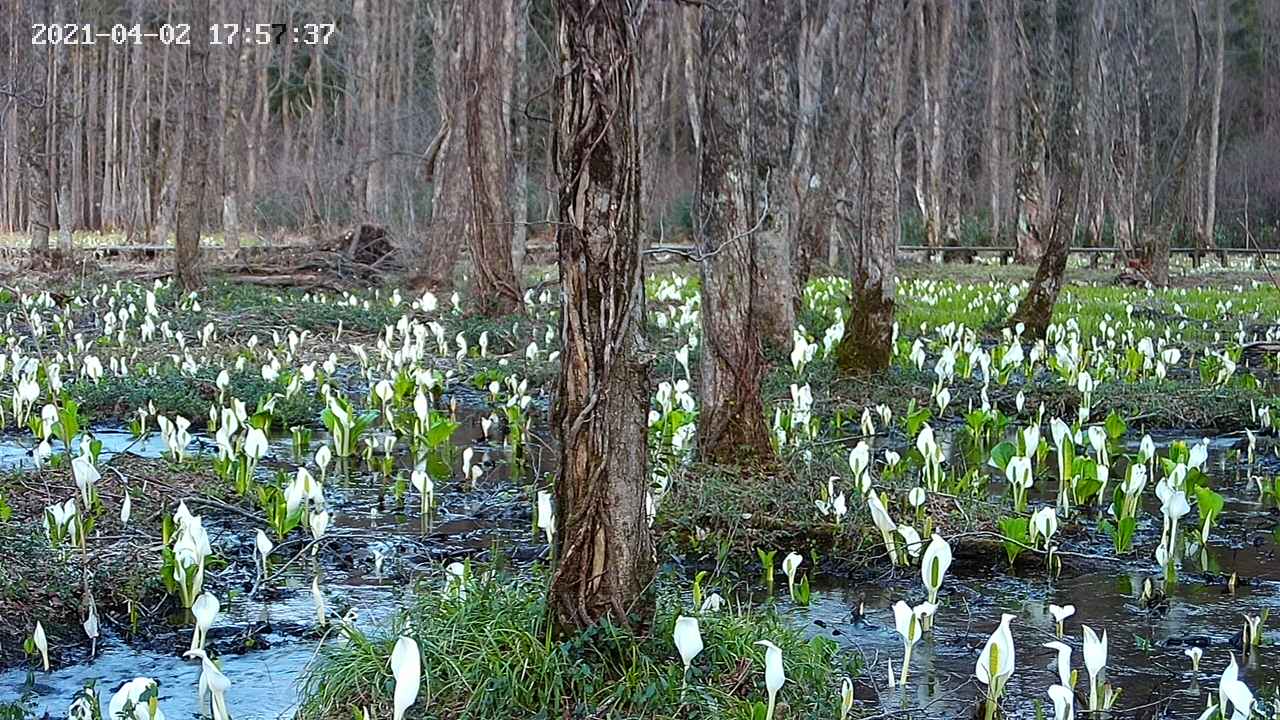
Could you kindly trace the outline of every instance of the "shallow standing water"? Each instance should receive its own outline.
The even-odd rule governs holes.
[[[972,676],[978,653],[1003,612],[1012,613],[1018,661],[1003,704],[1008,718],[1034,718],[1038,702],[1052,715],[1045,689],[1054,681],[1053,652],[1041,646],[1055,637],[1048,604],[1075,604],[1077,612],[1066,624],[1066,640],[1074,649],[1072,664],[1085,676],[1080,648],[1081,624],[1109,632],[1108,680],[1123,690],[1114,717],[1196,717],[1233,651],[1241,661],[1243,677],[1258,695],[1280,683],[1279,632],[1266,628],[1266,643],[1245,658],[1238,643],[1245,615],[1268,611],[1280,618],[1280,566],[1275,562],[1277,514],[1258,505],[1256,491],[1226,458],[1226,439],[1214,442],[1208,472],[1228,501],[1222,525],[1213,532],[1204,568],[1197,557],[1182,560],[1179,582],[1160,609],[1143,609],[1137,600],[1145,578],[1159,575],[1148,546],[1160,520],[1148,506],[1134,556],[1115,558],[1106,538],[1098,539],[1092,525],[1063,537],[1063,550],[1098,556],[1092,559],[1064,557],[1062,576],[1050,581],[1039,559],[1025,555],[1011,573],[998,548],[980,557],[958,555],[943,587],[933,632],[915,646],[907,690],[887,688],[888,663],[899,669],[902,641],[894,630],[891,606],[901,598],[914,604],[925,600],[918,569],[848,580],[819,579],[809,608],[787,607],[795,622],[863,657],[868,671],[858,682],[859,707],[866,713],[935,718],[969,718],[982,689]],[[465,422],[453,438],[457,447],[471,447],[488,470],[475,488],[442,488],[429,535],[423,537],[414,494],[400,506],[361,483],[332,484],[335,515],[328,547],[349,559],[349,567],[325,569],[323,585],[333,622],[348,608],[357,608],[359,628],[383,628],[406,601],[412,575],[433,571],[441,562],[486,552],[495,545],[535,553],[527,507],[514,508],[518,493],[507,477],[502,444],[485,440],[474,423]],[[141,675],[161,681],[161,704],[170,718],[195,716],[198,665],[178,656],[191,631],[183,626],[164,647],[131,645],[105,636],[96,658],[44,674],[16,668],[0,673],[0,700],[14,700],[30,687],[37,711],[60,718],[85,682],[95,680],[104,699],[124,680]],[[233,685],[227,699],[237,719],[287,717],[297,708],[297,681],[316,652],[318,636],[301,637],[297,629],[316,626],[309,572],[301,566],[282,580],[289,589],[266,607],[273,629],[261,637],[271,647],[219,658]],[[248,627],[261,620],[264,604],[240,597],[227,601],[213,630]],[[134,445],[126,432],[99,431],[108,454],[123,451],[157,457],[163,449],[153,441]],[[1193,644],[1205,649],[1200,674],[1194,674],[1183,651]],[[385,580],[374,578],[371,558],[375,549],[388,557]],[[0,464],[25,462],[22,449],[0,445]],[[1050,497],[1052,481],[1040,481],[1032,499],[1042,504]],[[1227,594],[1224,577],[1234,571],[1242,578],[1235,595]],[[288,441],[276,441],[272,454],[287,459]]]
[[[466,413],[452,438],[454,477],[460,477],[461,449],[469,447],[486,472],[475,483],[462,488],[456,481],[437,485],[436,503],[425,534],[416,491],[398,500],[386,485],[380,491],[367,474],[352,474],[345,483],[332,476],[325,490],[333,517],[320,556],[339,559],[320,563],[321,584],[328,609],[328,642],[333,642],[342,615],[354,610],[356,627],[366,631],[386,630],[398,611],[410,602],[416,579],[438,577],[440,563],[495,550],[532,557],[530,509],[511,480],[507,450],[500,439],[485,438],[474,413]],[[312,564],[304,559],[275,582],[278,597],[268,602],[218,591],[223,609],[210,632],[210,642],[232,684],[228,694],[229,711],[236,720],[288,717],[297,709],[297,682],[315,655],[322,636],[311,591]],[[140,675],[160,682],[160,707],[172,719],[199,715],[196,692],[200,663],[180,657],[190,642],[191,624],[174,617],[174,630],[141,643],[129,643],[105,629],[96,656],[46,673],[17,666],[0,672],[0,703],[28,696],[38,716],[64,717],[76,694],[89,682],[94,682],[104,707],[120,684]],[[150,458],[160,457],[166,449],[156,433],[138,443],[126,430],[94,429],[103,446],[100,462],[123,452]],[[0,469],[33,468],[30,451],[20,442],[0,442]],[[288,467],[292,452],[289,437],[275,438],[262,466]],[[230,649],[251,629],[265,627],[253,636],[258,649],[223,652],[219,639]],[[215,555],[242,553],[252,537],[229,537],[229,547],[219,547],[215,537]],[[528,447],[528,477],[535,477],[543,458],[536,442]],[[214,452],[211,439],[196,434],[187,453]],[[374,553],[385,556],[382,580],[375,574]],[[312,451],[323,438],[319,432],[312,440]],[[396,458],[402,470],[406,458]],[[285,559],[272,556],[278,566]]]

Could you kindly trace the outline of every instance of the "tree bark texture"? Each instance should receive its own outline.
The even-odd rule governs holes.
[[[559,517],[555,548],[557,564],[550,586],[550,607],[560,631],[580,630],[605,618],[627,624],[634,615],[646,625],[654,609],[647,589],[654,575],[654,549],[646,515],[648,375],[642,359],[643,271],[640,256],[640,144],[637,109],[636,18],[632,3],[613,0],[557,0],[559,65],[554,139],[558,192],[557,250],[562,287],[561,331],[563,347],[554,422],[560,443],[560,467],[554,493]]]
[[[702,8],[701,45],[703,51],[700,102],[702,118],[697,229],[701,249],[702,311],[701,409],[698,442],[700,454],[709,461],[731,463],[772,455],[759,387],[766,368],[761,346],[761,312],[755,306],[760,297],[754,288],[759,274],[756,251],[759,231],[769,222],[765,183],[770,170],[754,165],[751,122],[760,122],[753,108],[756,101],[747,54],[751,11],[764,0],[736,0]]]
[[[502,33],[494,30],[513,18],[502,7],[510,0],[480,0],[472,4],[463,32],[464,82],[464,129],[471,216],[467,237],[471,263],[474,306],[479,313],[490,316],[509,314],[521,308],[520,285],[514,271],[512,253],[512,212],[510,204],[510,160],[501,75],[508,72],[502,51]]]
[[[188,291],[200,288],[203,283],[201,263],[200,236],[204,223],[204,196],[208,181],[207,175],[209,148],[208,127],[211,98],[208,60],[209,46],[203,42],[192,42],[187,48],[187,62],[184,84],[184,105],[187,112],[183,139],[184,151],[181,163],[181,178],[176,216],[175,257],[175,272],[180,286]],[[196,0],[193,4],[192,25],[197,28],[208,27],[209,11],[209,0]]]
[[[863,163],[861,185],[864,190],[852,249],[851,306],[845,334],[837,348],[837,364],[843,373],[862,374],[886,369],[891,359],[896,287],[896,252],[899,233],[898,176],[895,170],[897,152],[895,134],[898,119],[894,114],[896,87],[895,59],[901,46],[901,4],[885,0],[868,0],[864,6],[867,14],[866,67],[863,89],[864,120],[860,124]]]
[[[1052,319],[1053,309],[1063,285],[1068,253],[1075,226],[1074,219],[1079,211],[1084,175],[1084,113],[1088,111],[1086,104],[1091,92],[1096,46],[1095,4],[1104,0],[1082,0],[1075,9],[1078,15],[1073,21],[1072,62],[1071,81],[1063,118],[1064,130],[1060,139],[1064,160],[1062,184],[1054,205],[1052,222],[1043,254],[1032,282],[1010,320],[1011,324],[1023,323],[1025,337],[1036,339],[1043,338]]]

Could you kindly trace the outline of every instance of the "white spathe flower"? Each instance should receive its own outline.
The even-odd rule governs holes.
[[[680,655],[684,666],[684,673],[688,673],[692,662],[704,647],[697,618],[680,615],[676,621],[673,634],[673,640]]]
[[[785,682],[785,674],[781,649],[773,643],[767,640],[762,640],[755,643],[766,648],[765,653],[765,680],[769,698],[766,720],[772,720],[777,694]]]
[[[555,518],[553,506],[553,496],[551,492],[540,490],[537,496],[537,528],[543,530],[548,544],[552,544],[555,530]]]
[[[1100,638],[1089,626],[1082,626],[1084,640],[1083,645],[1084,662],[1090,678],[1090,710],[1096,710],[1100,709],[1099,698],[1098,676],[1104,671],[1107,661],[1108,647],[1107,634],[1105,629]]]
[[[108,708],[108,717],[103,720],[165,720],[165,714],[158,708],[157,698],[153,696],[150,701],[143,701],[141,697],[158,688],[157,682],[152,678],[137,677],[125,683],[112,695]],[[128,706],[132,706],[132,715],[127,715],[124,710]]]
[[[951,547],[947,541],[936,533],[932,535],[931,541],[925,549],[921,569],[923,582],[928,591],[928,598],[930,603],[936,603],[939,589],[953,559]]]
[[[975,671],[977,678],[989,687],[989,695],[993,698],[999,698],[1005,684],[1014,671],[1015,663],[1015,650],[1010,625],[1015,616],[1005,612],[999,625],[986,642],[976,664]]]
[[[1056,650],[1056,669],[1061,684],[1068,687],[1072,685],[1070,677],[1071,677],[1070,659],[1072,648],[1061,641],[1055,640],[1043,644],[1043,647]]]
[[[1062,684],[1055,684],[1048,689],[1048,693],[1054,705],[1054,720],[1074,720],[1074,694],[1072,690],[1069,686]]]
[[[191,611],[195,619],[195,627],[193,631],[190,649],[204,649],[207,633],[220,611],[220,603],[216,596],[210,593],[201,593],[192,604]]]
[[[796,593],[794,593],[796,573],[803,562],[803,557],[797,553],[791,552],[783,559],[782,568],[788,579],[789,593],[793,600]]]
[[[421,676],[421,658],[418,644],[411,638],[402,636],[397,641],[388,660],[395,682],[393,698],[394,711],[393,720],[402,720],[408,708],[414,703],[420,690]]]
[[[37,620],[32,636],[33,643],[41,657],[42,666],[44,671],[48,672],[50,668],[48,645],[47,637],[41,622]]]

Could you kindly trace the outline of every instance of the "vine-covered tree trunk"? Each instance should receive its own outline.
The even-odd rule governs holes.
[[[756,249],[757,236],[768,220],[767,196],[756,191],[765,179],[757,177],[751,147],[754,94],[748,80],[748,7],[760,0],[738,0],[703,9],[701,33],[702,58],[700,179],[697,228],[701,248],[702,314],[701,408],[698,443],[703,458],[715,462],[733,462],[772,455],[759,387],[765,371],[755,285],[758,274]]]
[[[510,187],[509,140],[504,115],[502,73],[512,72],[502,58],[502,33],[494,30],[513,18],[503,7],[503,0],[481,0],[472,5],[463,33],[464,87],[463,104],[467,173],[470,184],[470,221],[467,236],[473,282],[473,304],[479,313],[491,316],[508,314],[521,308],[520,286],[514,270],[512,252],[512,213],[509,194]]]
[[[860,207],[860,222],[853,240],[851,310],[844,337],[837,348],[837,363],[842,372],[859,374],[882,370],[888,367],[891,358],[895,302],[896,249],[899,232],[899,178],[895,169],[897,153],[895,139],[896,58],[900,44],[900,4],[885,0],[867,0],[868,34],[865,43],[867,55],[863,95],[865,119],[861,124],[862,142],[862,185],[866,188]]]
[[[187,48],[187,64],[184,84],[187,115],[183,139],[184,151],[181,163],[181,178],[176,214],[175,257],[175,270],[179,284],[184,290],[196,290],[203,284],[200,256],[200,233],[203,227],[203,201],[206,187],[209,149],[208,117],[212,101],[208,71],[208,45],[203,42],[192,42]],[[209,27],[209,0],[197,0],[193,4],[193,28]]]
[[[648,382],[640,333],[643,321],[643,272],[640,257],[640,162],[636,88],[637,18],[628,13],[629,4],[606,0],[557,0],[559,53],[554,143],[558,192],[557,244],[562,291],[561,336],[564,340],[554,421],[560,444],[560,466],[555,491],[558,518],[555,554],[558,564],[551,580],[550,607],[561,631],[585,628],[605,618],[621,624],[638,615],[643,625],[653,613],[652,599],[646,592],[654,574],[653,545],[646,514]]]

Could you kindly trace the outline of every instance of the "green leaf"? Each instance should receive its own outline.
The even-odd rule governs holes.
[[[1010,460],[1017,455],[1017,449],[1010,441],[1004,441],[992,448],[988,462],[988,464],[1003,471],[1005,470]]]
[[[1121,416],[1113,409],[1106,418],[1105,425],[1105,429],[1109,438],[1114,441],[1120,439],[1127,431],[1127,425]]]

